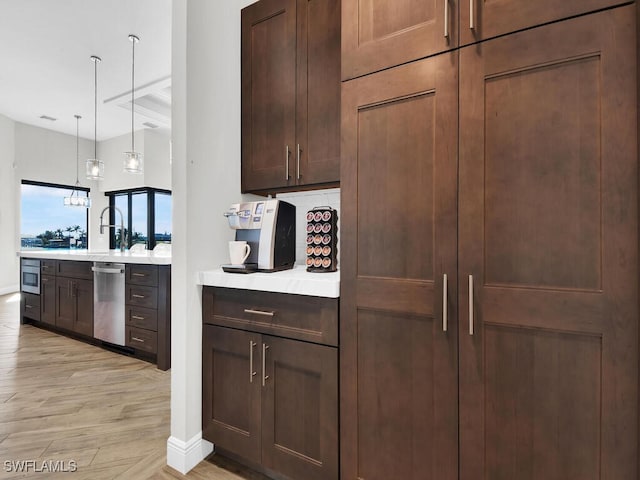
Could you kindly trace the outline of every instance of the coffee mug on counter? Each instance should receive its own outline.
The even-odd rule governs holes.
[[[249,255],[251,251],[251,247],[249,245],[246,241],[229,241],[229,250],[230,260],[232,265],[239,265],[244,264]]]

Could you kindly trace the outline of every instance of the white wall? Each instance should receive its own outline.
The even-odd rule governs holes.
[[[14,168],[15,122],[4,116],[0,115],[0,295],[19,290],[19,264],[15,253],[19,247],[16,225],[16,204]]]
[[[99,187],[102,192],[127,189],[146,186],[171,190],[170,137],[169,133],[160,130],[144,129],[135,132],[135,150],[144,154],[144,174],[129,174],[123,172],[123,152],[131,150],[131,135],[127,134],[107,140],[98,143],[98,157],[105,163],[105,175]]]
[[[196,271],[215,268],[227,260],[227,242],[234,236],[222,214],[231,202],[243,200],[240,191],[240,9],[255,0],[228,0],[223,2],[198,0],[173,0],[172,51],[173,213],[172,317],[172,363],[171,436],[168,441],[167,460],[169,465],[182,472],[188,471],[210,452],[211,444],[201,441],[201,343],[202,339],[201,290],[196,284]]]

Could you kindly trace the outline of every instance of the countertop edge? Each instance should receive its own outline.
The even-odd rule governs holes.
[[[297,267],[291,270],[269,273],[236,274],[224,272],[220,269],[201,271],[197,273],[197,284],[204,286],[242,289],[247,290],[331,298],[340,298],[340,281],[339,272],[325,273],[320,274],[306,272],[305,267]]]
[[[62,252],[40,251],[16,251],[17,257],[24,258],[79,261],[106,262],[152,265],[171,265],[173,258],[169,255],[155,255],[150,253],[142,254],[134,254],[127,252],[122,253],[118,252],[92,252],[66,251]]]

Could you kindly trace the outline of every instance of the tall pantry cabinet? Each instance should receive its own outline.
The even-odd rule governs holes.
[[[341,201],[343,229],[341,287],[341,458],[343,479],[532,480],[601,479],[638,480],[638,201],[636,4],[590,12],[617,2],[589,1],[510,3],[486,2],[474,6],[474,30],[469,29],[469,3],[448,2],[450,22],[459,26],[459,48],[421,46],[406,49],[417,52],[415,62],[388,54],[385,65],[373,64],[365,49],[343,41],[342,141]],[[432,3],[399,1],[394,15],[401,19],[393,41],[419,27],[406,22],[428,17]],[[374,19],[379,1],[343,0],[343,26]],[[388,33],[368,42],[391,40]]]

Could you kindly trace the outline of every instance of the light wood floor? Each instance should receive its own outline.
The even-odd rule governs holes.
[[[0,296],[0,479],[22,478],[88,480],[113,479],[138,480],[150,479],[169,480],[185,478],[219,480],[262,479],[266,477],[245,470],[215,455],[200,464],[185,477],[166,465],[166,442],[170,432],[170,373],[157,370],[154,365],[55,334],[30,325],[19,325],[19,294]],[[72,459],[78,464],[75,473],[45,473],[8,471],[7,462],[32,459],[41,470],[44,462],[64,461],[67,466]]]

